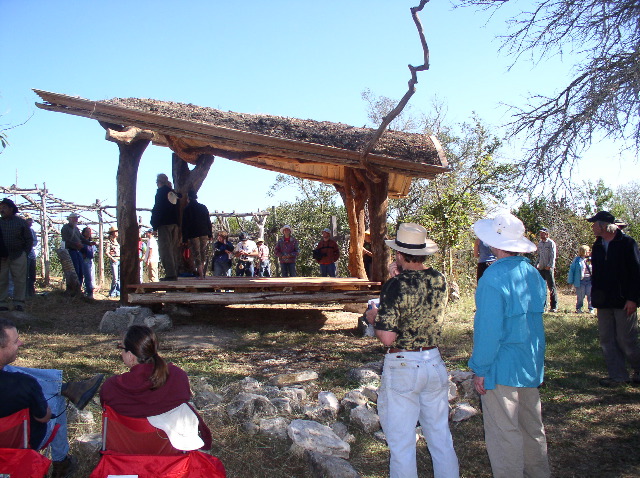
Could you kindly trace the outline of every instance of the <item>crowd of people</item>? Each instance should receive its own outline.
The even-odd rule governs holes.
[[[473,386],[481,398],[487,451],[494,477],[532,476],[549,477],[550,471],[539,389],[544,380],[545,340],[543,313],[558,311],[558,296],[554,279],[558,249],[547,228],[540,228],[538,245],[528,240],[523,222],[510,213],[499,213],[496,217],[479,220],[472,226],[477,238],[473,249],[478,262],[473,348],[468,364],[474,373]],[[431,455],[435,477],[459,477],[459,466],[448,421],[448,375],[439,346],[449,293],[445,276],[424,262],[439,249],[420,224],[401,223],[394,239],[385,241],[396,257],[389,267],[390,278],[383,284],[379,301],[372,301],[364,317],[386,349],[377,408],[390,451],[390,477],[417,477],[415,427],[420,423]],[[582,313],[586,298],[588,312],[597,314],[599,337],[608,374],[598,382],[607,387],[640,383],[640,345],[638,341],[637,308],[640,303],[640,253],[636,241],[622,231],[624,226],[605,210],[588,219],[596,240],[592,246],[580,245],[569,270],[568,282],[576,288],[576,313]],[[182,241],[191,247],[197,277],[204,277],[208,267],[216,276],[231,276],[235,260],[235,275],[270,277],[269,250],[262,237],[254,241],[243,231],[234,246],[225,231],[218,231],[215,243],[207,208],[197,202],[197,195],[190,191],[181,228],[171,219],[178,197],[164,175],[159,175],[152,225],[140,254],[141,263],[150,264],[157,249],[169,281],[179,273],[177,250],[181,242],[177,232],[182,229]],[[206,447],[210,442],[210,432],[188,403],[190,395],[186,373],[158,356],[157,336],[148,327],[130,326],[118,346],[129,372],[107,379],[100,394],[101,402],[128,416],[160,416],[181,406],[180,416],[190,418],[192,443]],[[61,371],[18,369],[11,366],[21,345],[14,323],[0,318],[0,416],[6,416],[15,408],[28,403],[36,426],[32,428],[32,447],[44,442],[50,421],[64,416],[64,411],[52,412],[62,406],[49,398],[66,396],[81,408],[96,391],[103,377],[64,385]],[[7,278],[10,270],[15,282],[14,308],[20,310],[27,288],[27,260],[34,241],[26,220],[18,217],[16,205],[7,199],[0,202],[0,310],[7,310]],[[77,216],[71,213],[61,235],[80,278],[84,276],[88,294],[93,291],[91,262],[96,250],[90,228],[77,231]],[[299,245],[290,225],[284,225],[274,251],[283,277],[295,277]],[[339,248],[326,228],[312,254],[323,276],[335,277]],[[114,278],[110,293],[119,294],[117,271],[120,253],[117,228],[110,228],[105,252],[111,261]],[[61,443],[53,456],[58,469],[69,470],[74,463]],[[5,383],[24,394],[5,402]],[[209,259],[206,245],[213,241],[213,254]],[[535,265],[524,255],[536,253]],[[157,278],[157,266],[148,273]],[[155,245],[154,230],[159,234]]]

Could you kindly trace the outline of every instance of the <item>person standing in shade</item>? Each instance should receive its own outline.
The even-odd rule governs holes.
[[[545,337],[543,320],[546,292],[544,280],[527,259],[519,254],[535,252],[536,246],[525,237],[525,227],[518,218],[508,213],[501,213],[494,218],[477,221],[473,227],[475,234],[491,248],[497,259],[484,273],[476,289],[476,311],[474,322],[473,352],[468,364],[475,374],[473,381],[475,389],[481,396],[486,445],[494,478],[532,477],[541,478],[550,477],[546,436],[542,420],[539,388],[544,378]]]
[[[591,292],[592,286],[591,282],[592,270],[589,245],[581,245],[578,249],[578,254],[571,263],[568,275],[568,283],[575,287],[577,297],[576,308],[576,313],[582,313],[582,309],[584,304],[584,299],[586,296],[589,313],[594,313],[594,309],[592,305],[592,297]]]
[[[178,199],[182,196],[172,190],[172,186],[168,178],[165,174],[158,174],[156,182],[157,188],[154,205],[152,209],[150,223],[154,230],[157,231],[160,257],[165,272],[165,276],[159,280],[164,281],[170,281],[177,280],[179,263],[178,257],[180,244],[179,211]]]
[[[317,245],[315,250],[313,251],[314,257],[320,265],[320,277],[336,277],[337,275],[336,261],[338,260],[340,252],[338,245],[335,240],[331,239],[331,231],[329,228],[325,228],[322,232],[322,240]]]
[[[118,241],[118,229],[114,226],[110,226],[108,233],[108,237],[105,243],[105,254],[109,260],[112,277],[111,288],[110,286],[109,297],[115,298],[120,296],[120,276],[119,272],[120,268],[120,245]]]
[[[24,311],[26,291],[27,263],[27,254],[33,248],[32,236],[25,220],[18,216],[18,207],[9,198],[4,198],[0,203],[0,311],[9,311],[9,289],[10,277],[14,282],[13,299],[14,310],[20,312]]]
[[[258,268],[257,275],[260,277],[270,277],[270,267],[269,250],[268,246],[264,242],[264,240],[261,236],[256,242],[258,253],[257,259],[258,263]]]
[[[592,222],[592,230],[597,239],[592,248],[592,304],[597,310],[599,337],[609,376],[599,380],[601,386],[612,387],[631,382],[640,385],[640,347],[638,340],[637,308],[640,303],[640,252],[635,240],[621,231],[612,214],[606,211],[600,211],[586,221]],[[630,378],[626,361],[634,372]]]
[[[28,214],[23,215],[32,236],[33,241],[33,245],[27,256],[27,272],[26,295],[31,296],[35,295],[36,267],[36,259],[35,248],[38,243],[37,235],[36,234],[32,227],[33,223],[33,218]]]
[[[182,225],[182,233],[183,243],[188,243],[197,273],[199,279],[204,279],[206,272],[204,268],[207,260],[206,255],[207,246],[212,239],[212,226],[208,208],[197,201],[197,193],[191,189],[188,193],[188,203],[183,212]]]
[[[147,278],[149,282],[158,282],[158,264],[159,258],[157,241],[155,237],[153,229],[148,229],[145,234],[147,238],[147,249],[144,258],[144,262],[147,272]]]
[[[390,478],[417,478],[416,439],[416,422],[420,423],[433,463],[433,477],[438,478],[458,478],[459,467],[449,426],[448,374],[438,348],[448,297],[446,280],[442,274],[424,264],[427,256],[436,253],[438,246],[428,238],[426,228],[414,223],[402,223],[399,228],[396,239],[385,241],[388,246],[396,251],[396,262],[402,272],[386,281],[381,291],[379,308],[372,302],[365,315],[368,322],[374,326],[376,336],[387,349],[384,361],[381,385],[378,391],[378,411],[381,423],[390,451]]]
[[[371,279],[371,266],[373,261],[373,257],[371,241],[370,231],[366,230],[364,234],[364,241],[362,249],[363,259],[363,263],[367,277],[367,278]]]
[[[483,242],[477,237],[474,244],[474,255],[477,259],[477,281],[479,281],[485,271],[496,259],[491,250],[490,247]]]
[[[253,277],[254,273],[254,258],[258,256],[258,251],[256,243],[250,239],[246,233],[243,232],[239,234],[239,241],[234,250],[234,255],[237,259],[236,272],[236,276],[242,276]]]
[[[282,277],[296,277],[296,261],[299,253],[298,240],[293,237],[291,226],[285,225],[280,229],[283,236],[277,243],[274,252],[280,263]]]
[[[556,244],[553,240],[549,238],[549,233],[547,228],[541,228],[539,232],[540,241],[537,246],[538,256],[538,261],[537,268],[546,283],[550,293],[550,312],[557,312],[557,295],[554,274],[557,252]]]
[[[234,248],[233,244],[228,239],[228,232],[224,231],[219,231],[217,235],[217,239],[213,246],[214,251],[213,258],[213,265],[212,267],[214,276],[224,276],[231,277],[232,259]]]
[[[78,222],[79,216],[75,213],[71,213],[67,218],[69,222],[61,227],[61,238],[65,245],[65,248],[68,252],[72,261],[79,283],[82,284],[83,282],[82,256],[80,252],[83,246],[82,236],[78,226]]]
[[[80,251],[83,259],[83,272],[85,291],[85,295],[90,298],[93,298],[95,279],[95,275],[94,256],[97,249],[96,244],[92,239],[92,229],[86,226],[82,231],[83,241],[83,247]]]

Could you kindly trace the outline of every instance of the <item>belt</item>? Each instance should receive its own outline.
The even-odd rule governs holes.
[[[426,347],[420,347],[416,349],[402,349],[389,347],[386,352],[387,353],[392,353],[413,352],[418,352],[430,350],[435,349],[438,347],[436,346],[430,346]]]

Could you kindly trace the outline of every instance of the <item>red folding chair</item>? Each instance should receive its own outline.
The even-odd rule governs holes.
[[[7,474],[13,478],[42,478],[46,476],[51,463],[49,459],[29,447],[30,419],[28,407],[6,417],[0,418],[0,474]]]
[[[91,474],[89,478],[105,478],[109,475],[136,475],[140,478],[226,478],[226,472],[220,460],[199,451],[190,451],[186,452],[175,449],[171,444],[165,432],[151,425],[146,418],[132,418],[118,414],[106,405],[103,411],[103,434],[102,457],[98,465]]]

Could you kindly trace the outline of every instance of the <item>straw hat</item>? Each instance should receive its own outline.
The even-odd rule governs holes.
[[[525,253],[534,252],[538,249],[535,244],[525,237],[525,227],[521,220],[515,216],[507,212],[499,213],[494,219],[482,219],[473,224],[473,229],[478,238],[490,246],[499,249],[510,252],[516,252]]]
[[[399,226],[396,239],[390,240],[385,240],[386,245],[397,251],[408,254],[418,256],[431,255],[438,251],[438,245],[433,241],[427,238],[427,230],[422,226],[415,223],[403,223]]]
[[[110,234],[114,232],[118,232],[118,230],[115,226],[111,226],[108,231],[109,235]]]
[[[284,225],[280,230],[281,234],[282,232],[283,234],[285,229],[289,229],[292,234],[293,231],[290,225]]]

